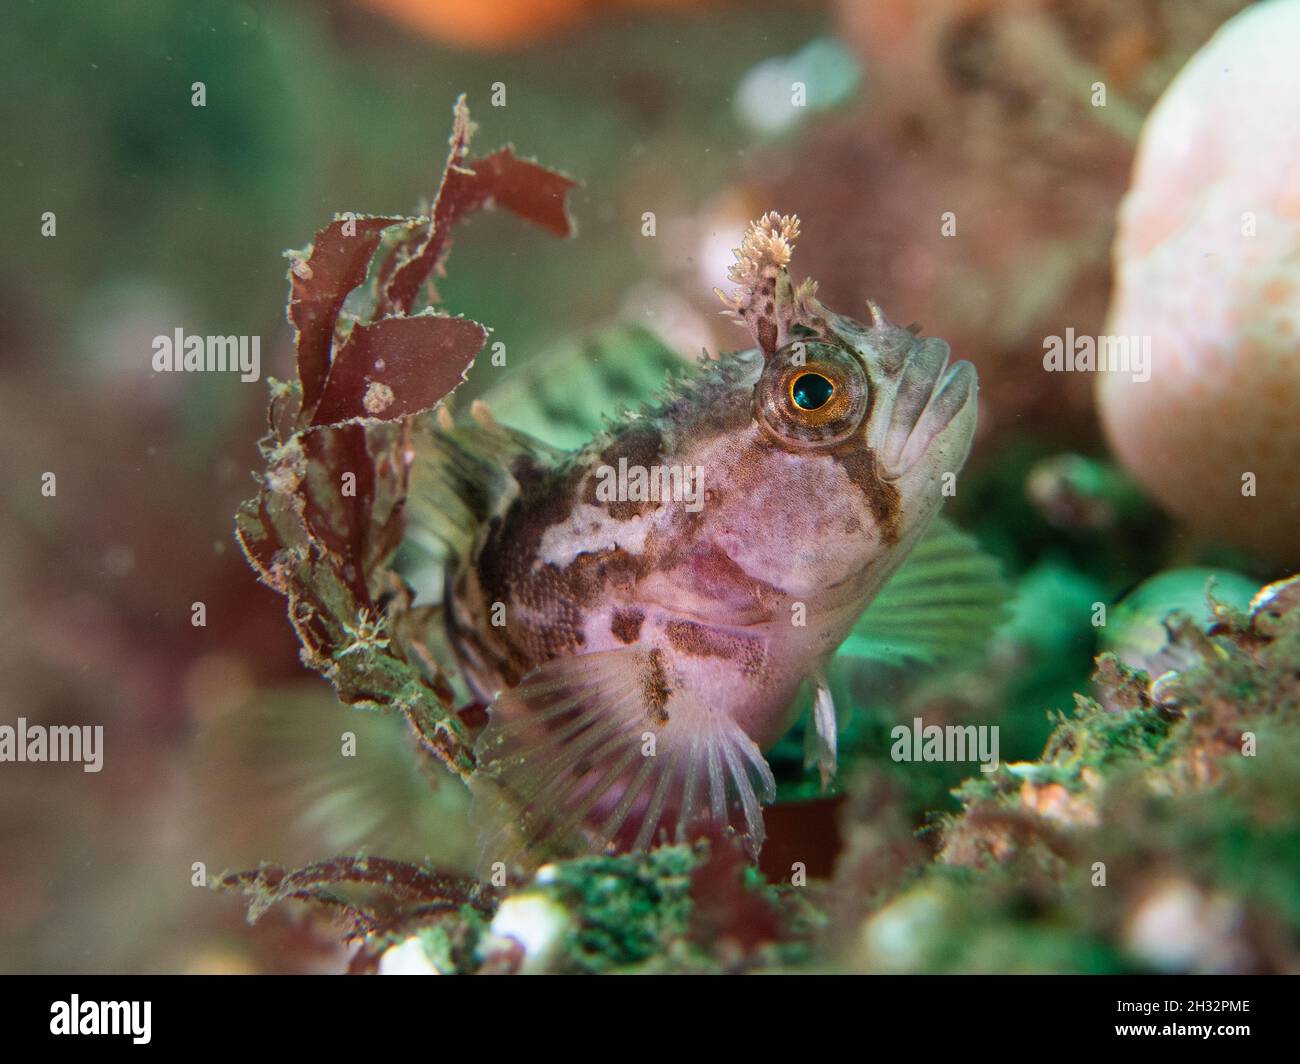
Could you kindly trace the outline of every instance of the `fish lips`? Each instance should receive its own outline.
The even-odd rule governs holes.
[[[937,337],[917,341],[906,357],[899,377],[880,449],[881,475],[888,480],[899,480],[928,455],[949,471],[956,473],[965,461],[975,429],[977,414],[978,377],[974,365],[964,359],[948,366],[950,347]]]

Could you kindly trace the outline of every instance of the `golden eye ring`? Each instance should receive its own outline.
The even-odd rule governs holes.
[[[800,340],[787,345],[769,358],[754,393],[756,417],[767,434],[777,442],[791,449],[834,446],[849,438],[860,426],[869,409],[872,395],[866,370],[859,358],[845,347],[819,340]]]

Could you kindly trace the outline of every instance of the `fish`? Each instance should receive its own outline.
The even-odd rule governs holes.
[[[471,697],[487,707],[471,783],[476,813],[489,827],[484,855],[517,862],[577,853],[626,852],[718,831],[738,839],[755,859],[765,839],[763,807],[775,798],[775,780],[763,753],[794,726],[801,691],[812,690],[809,760],[827,786],[837,770],[837,712],[827,674],[838,651],[885,661],[934,660],[949,647],[981,639],[998,598],[972,540],[935,518],[968,456],[977,421],[978,377],[970,361],[952,361],[948,343],[893,324],[869,299],[866,322],[838,314],[819,302],[814,281],[793,285],[788,266],[800,231],[797,217],[770,212],[748,225],[729,276],[736,289],[717,293],[753,344],[706,359],[639,406],[609,420],[584,446],[564,451],[507,425],[481,400],[460,420],[446,404],[420,425],[413,448],[403,572],[422,600],[436,603],[434,633]],[[869,608],[878,596],[891,602],[891,617]],[[901,591],[881,595],[898,573]],[[903,566],[915,550],[925,565]]]

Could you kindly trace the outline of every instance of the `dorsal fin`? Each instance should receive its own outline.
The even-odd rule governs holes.
[[[663,385],[665,375],[687,373],[692,363],[675,352],[648,329],[634,325],[617,325],[595,331],[578,342],[565,342],[506,372],[484,395],[502,421],[552,444],[575,449],[582,446],[603,429],[602,418],[616,418],[628,409],[634,409]]]

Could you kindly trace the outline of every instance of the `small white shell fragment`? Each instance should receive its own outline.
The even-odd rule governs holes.
[[[534,973],[546,971],[557,954],[569,925],[569,914],[561,904],[541,893],[525,892],[508,898],[502,903],[489,927],[493,936],[512,939],[524,949],[522,973]]]
[[[860,940],[864,952],[874,965],[886,971],[901,972],[915,969],[923,964],[930,941],[942,925],[947,902],[940,892],[927,888],[920,888],[904,894],[868,918],[861,927]]]
[[[1236,902],[1222,895],[1208,896],[1192,883],[1179,879],[1171,879],[1155,884],[1130,915],[1125,930],[1125,942],[1129,949],[1153,966],[1164,970],[1229,973],[1242,970],[1241,948],[1237,937],[1243,916]]]
[[[379,963],[379,975],[437,975],[441,974],[429,958],[418,935],[409,938],[397,945],[390,947],[381,957]]]

